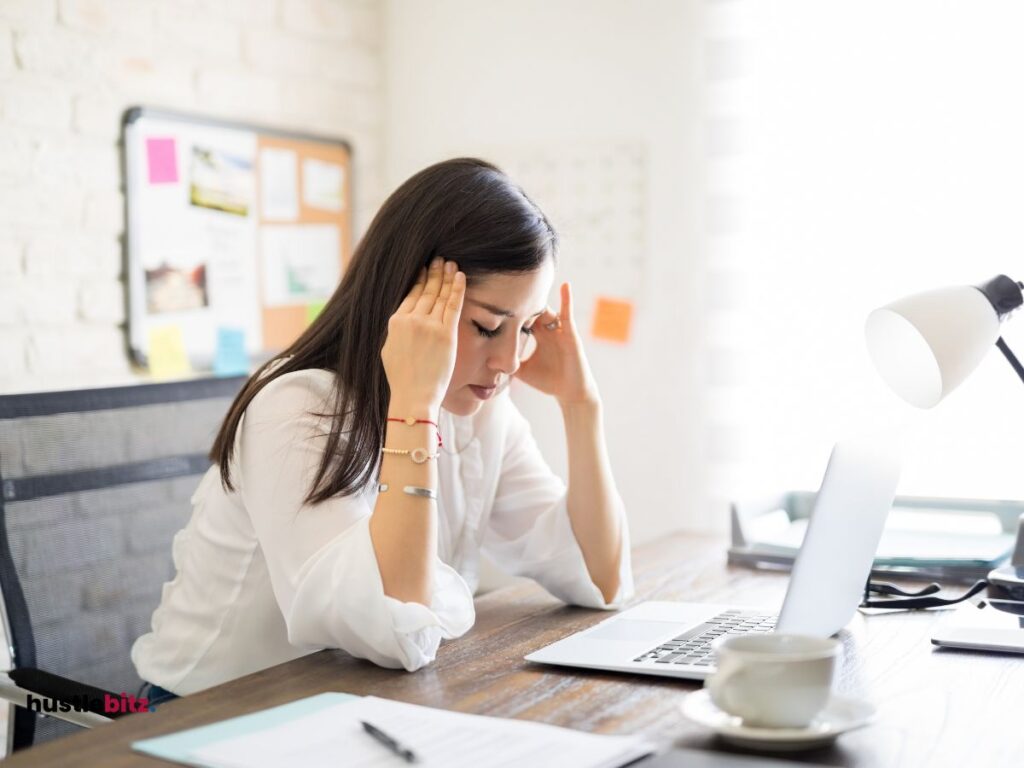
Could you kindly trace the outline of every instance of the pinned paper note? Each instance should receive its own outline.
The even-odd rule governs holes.
[[[164,379],[188,376],[192,370],[186,352],[181,328],[175,325],[150,328],[148,335],[148,360],[150,373],[154,378]]]
[[[596,338],[625,344],[629,339],[633,309],[633,303],[625,300],[602,297],[598,297],[596,301],[591,333]]]
[[[147,138],[146,143],[148,178],[150,184],[178,183],[178,174],[175,138]]]
[[[262,149],[260,153],[262,212],[264,220],[295,221],[299,215],[297,154],[294,150],[268,147]]]
[[[338,226],[325,224],[269,225],[261,228],[261,253],[263,264],[262,278],[264,304],[269,307],[308,305],[313,302],[324,301],[334,292],[340,278],[340,231]]]
[[[249,371],[249,359],[245,347],[245,334],[243,329],[223,328],[217,330],[217,343],[214,364],[214,373],[218,376],[246,375]]]
[[[344,204],[344,168],[340,165],[311,158],[307,158],[303,162],[302,168],[303,182],[303,201],[307,206],[333,212],[342,211]]]
[[[326,301],[316,301],[307,305],[306,310],[306,315],[307,325],[312,323],[320,314],[323,310],[326,304]]]

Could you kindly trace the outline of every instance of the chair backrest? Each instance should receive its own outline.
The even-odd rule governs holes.
[[[118,693],[136,694],[141,684],[130,658],[131,643],[147,631],[164,582],[174,577],[171,538],[188,520],[198,477],[210,467],[208,452],[222,420],[246,377],[235,377],[88,390],[0,396],[0,585],[13,667],[34,667]],[[14,706],[9,748],[17,749],[75,731],[75,726]]]

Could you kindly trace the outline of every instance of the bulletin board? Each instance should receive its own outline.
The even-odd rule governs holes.
[[[126,246],[129,293],[129,347],[136,363],[148,365],[151,350],[174,341],[195,368],[208,368],[224,357],[227,344],[233,359],[263,359],[288,346],[308,326],[338,285],[352,250],[352,149],[346,141],[141,107],[129,109],[122,120],[127,220]]]

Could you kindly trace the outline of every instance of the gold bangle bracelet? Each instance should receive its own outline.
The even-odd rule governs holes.
[[[408,455],[413,462],[418,464],[422,464],[431,459],[436,459],[439,453],[429,453],[425,448],[416,448],[411,450],[405,449],[395,449],[382,447],[381,452],[385,454],[394,455]]]

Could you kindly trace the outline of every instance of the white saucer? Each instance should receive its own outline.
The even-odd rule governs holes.
[[[739,746],[761,750],[778,751],[791,751],[812,749],[828,745],[839,735],[868,724],[874,719],[876,713],[873,705],[866,701],[837,695],[832,695],[824,710],[805,728],[773,728],[745,726],[741,718],[728,714],[712,703],[708,689],[701,689],[686,696],[680,706],[683,716],[712,729],[722,738]]]

